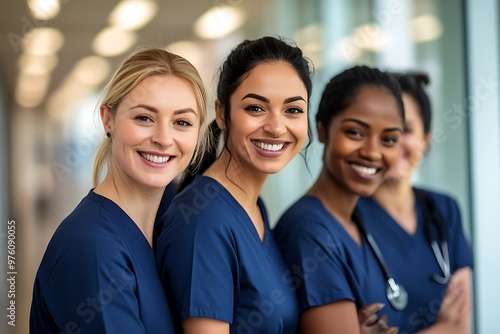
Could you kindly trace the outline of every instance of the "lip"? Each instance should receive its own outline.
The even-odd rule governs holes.
[[[149,166],[154,167],[162,167],[170,163],[175,159],[174,155],[162,153],[146,151],[139,151],[137,152],[142,161]]]
[[[259,139],[251,139],[250,141],[257,152],[261,155],[267,157],[278,157],[282,155],[286,151],[290,144],[290,142],[285,141],[281,140]],[[274,146],[274,150],[269,149],[270,145]],[[268,147],[267,149],[262,147],[262,143]],[[283,146],[280,149],[279,146]]]

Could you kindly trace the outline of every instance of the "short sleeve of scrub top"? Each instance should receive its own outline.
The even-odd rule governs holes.
[[[293,333],[298,322],[296,298],[291,286],[281,277],[286,270],[286,267],[269,228],[265,208],[259,199],[259,205],[264,218],[266,230],[263,243],[260,239],[253,224],[244,210],[225,188],[212,178],[198,175],[194,181],[176,197],[161,220],[164,228],[158,239],[156,255],[164,286],[172,298],[177,320],[181,322],[190,317],[210,318],[230,323],[230,333],[238,333],[253,330],[264,333]]]

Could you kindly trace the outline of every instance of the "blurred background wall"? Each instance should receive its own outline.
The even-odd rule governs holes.
[[[434,114],[432,147],[414,182],[452,195],[459,201],[465,230],[475,253],[474,284],[474,332],[479,333],[500,333],[500,324],[496,319],[495,309],[500,293],[497,283],[500,278],[500,246],[497,240],[500,235],[500,124],[498,76],[499,8],[496,0],[153,0],[19,0],[0,4],[0,193],[0,266],[4,279],[0,280],[1,302],[0,333],[27,333],[33,278],[50,236],[61,221],[90,189],[92,160],[97,145],[105,137],[96,110],[100,90],[122,58],[139,46],[161,46],[186,57],[199,69],[210,94],[212,113],[217,70],[229,50],[245,38],[257,38],[263,35],[280,35],[296,41],[315,65],[314,85],[311,103],[311,121],[313,120],[320,94],[327,81],[338,72],[355,64],[366,64],[388,70],[426,70],[432,79],[429,88]],[[312,183],[319,171],[322,147],[314,141],[308,153],[308,170],[302,158],[298,157],[281,172],[269,178],[262,193],[273,224],[286,207],[298,198]],[[8,272],[15,271],[16,327],[8,325],[9,288]],[[15,269],[8,268],[8,226],[15,225]]]

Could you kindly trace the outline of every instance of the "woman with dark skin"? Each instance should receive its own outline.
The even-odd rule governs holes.
[[[378,70],[364,66],[355,66],[335,76],[324,89],[316,117],[319,141],[324,144],[323,167],[316,181],[306,194],[288,209],[281,217],[275,229],[275,236],[290,270],[284,277],[293,283],[298,295],[300,315],[300,332],[310,334],[396,333],[398,329],[390,326],[398,323],[398,312],[390,307],[386,295],[386,282],[375,257],[360,230],[360,222],[354,210],[359,197],[372,195],[383,181],[387,173],[399,155],[399,141],[403,130],[404,114],[400,88],[394,78]],[[372,307],[377,311],[385,304],[383,317],[358,318],[358,309],[370,303],[378,303]]]

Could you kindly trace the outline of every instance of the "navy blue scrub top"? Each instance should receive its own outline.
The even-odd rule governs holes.
[[[228,191],[214,179],[200,175],[176,197],[161,220],[164,229],[158,239],[156,253],[158,264],[165,289],[172,295],[174,317],[179,327],[184,320],[189,317],[211,318],[230,323],[230,333],[294,333],[298,322],[298,313],[296,297],[291,285],[284,277],[287,269],[269,227],[267,215],[263,202],[259,199],[258,203],[265,223],[264,241],[260,239],[256,229],[246,212]]]
[[[381,251],[389,269],[396,278],[397,282],[403,285],[407,291],[409,296],[408,305],[404,311],[399,326],[400,334],[414,333],[426,328],[435,323],[440,309],[441,303],[446,291],[447,285],[438,283],[431,278],[433,274],[443,275],[425,233],[422,209],[422,203],[417,199],[416,205],[418,222],[416,231],[414,235],[409,234],[376,202],[371,198],[362,198],[358,201],[357,212],[361,215],[367,230],[371,232]],[[459,209],[456,201],[448,196],[434,192],[424,191],[434,204],[445,224],[450,259],[451,273],[462,267],[472,267],[473,262],[472,251],[464,236]],[[433,233],[441,249],[439,235],[433,223]]]
[[[325,208],[317,197],[306,195],[293,204],[281,217],[274,231],[279,246],[290,269],[286,275],[287,279],[293,282],[298,294],[299,306],[301,313],[312,307],[325,305],[342,300],[349,300],[354,302],[357,308],[376,302],[386,304],[378,315],[387,314],[389,326],[399,323],[401,314],[391,307],[386,295],[386,281],[382,271],[372,251],[364,238],[361,248],[343,227]]]
[[[167,300],[159,278],[152,248],[138,227],[121,208],[109,199],[90,191],[71,214],[59,225],[46,250],[35,279],[30,318],[30,333],[149,333],[153,334],[166,333],[175,333]]]

